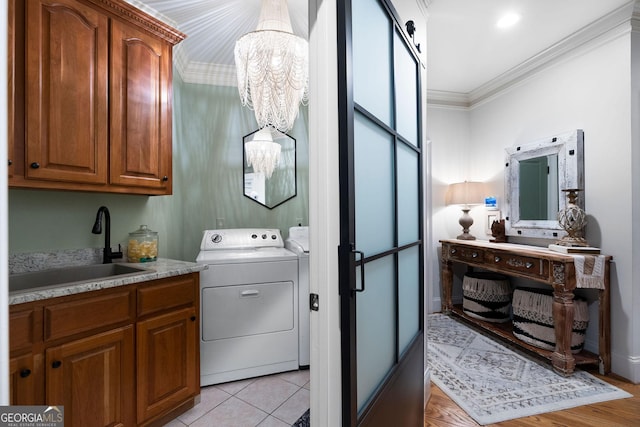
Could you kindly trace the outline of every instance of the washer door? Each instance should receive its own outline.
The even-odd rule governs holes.
[[[281,282],[204,288],[202,292],[202,341],[210,341],[292,330],[294,326],[294,282]]]

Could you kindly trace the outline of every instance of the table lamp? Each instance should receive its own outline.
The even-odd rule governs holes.
[[[465,182],[454,183],[449,185],[446,196],[446,205],[461,205],[463,214],[460,218],[459,222],[463,229],[462,235],[457,236],[457,239],[464,240],[475,240],[476,238],[469,233],[469,229],[473,223],[473,219],[469,214],[472,205],[482,204],[484,195],[484,183],[464,181]]]

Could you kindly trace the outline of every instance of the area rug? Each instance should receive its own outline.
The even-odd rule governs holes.
[[[434,314],[429,316],[429,324],[427,330],[427,357],[432,381],[478,423],[483,425],[610,400],[632,397],[632,395],[597,378],[584,371],[577,370],[568,378],[555,373],[550,367],[510,349],[446,315]]]
[[[310,425],[310,411],[308,408],[303,415],[291,426],[294,427],[309,427]]]

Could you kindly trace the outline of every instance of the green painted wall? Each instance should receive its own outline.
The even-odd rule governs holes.
[[[181,134],[178,148],[181,152],[180,163],[174,163],[174,167],[182,174],[179,191],[183,199],[183,253],[187,259],[195,258],[198,252],[203,230],[217,228],[217,219],[222,219],[224,228],[265,227],[279,228],[286,238],[289,227],[297,225],[297,219],[308,225],[308,117],[306,108],[302,108],[294,127],[288,134],[297,140],[297,196],[274,209],[268,209],[243,195],[243,137],[257,129],[253,112],[240,104],[237,88],[183,83],[180,87],[180,99],[175,102],[177,112],[180,116]]]
[[[299,218],[304,224],[308,224],[308,122],[307,109],[303,108],[294,128],[289,134],[297,140],[298,168],[297,197],[272,210],[268,209],[245,197],[242,190],[242,137],[257,128],[252,111],[241,106],[236,87],[185,84],[174,71],[173,196],[149,196],[13,189],[9,190],[9,253],[21,253],[83,248],[104,246],[104,236],[90,233],[97,210],[101,205],[107,206],[111,214],[111,240],[113,246],[126,242],[128,233],[145,224],[159,233],[160,242],[159,257],[194,261],[198,252],[203,229],[216,228],[216,220],[222,217],[224,228],[257,227],[269,227],[280,228],[284,236]]]

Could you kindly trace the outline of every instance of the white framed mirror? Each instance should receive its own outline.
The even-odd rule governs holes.
[[[558,239],[566,234],[557,221],[557,212],[565,207],[567,202],[564,189],[580,189],[578,201],[579,206],[584,209],[584,140],[583,131],[579,129],[525,144],[506,148],[505,167],[505,231],[507,235],[527,237]]]

